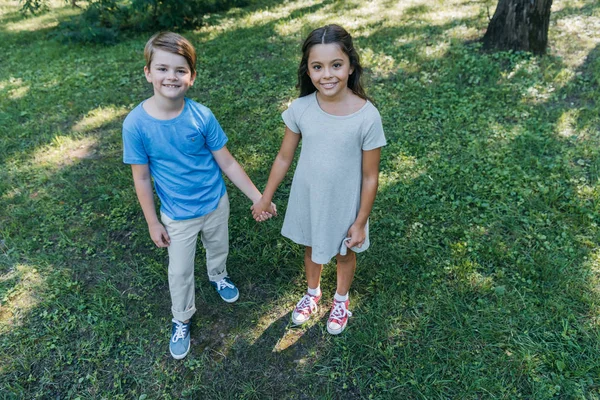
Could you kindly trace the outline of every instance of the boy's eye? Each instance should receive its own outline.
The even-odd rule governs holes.
[[[156,68],[160,71],[166,71],[166,68],[162,67]]]
[[[181,74],[185,74],[187,72],[184,70],[178,70],[177,72]]]

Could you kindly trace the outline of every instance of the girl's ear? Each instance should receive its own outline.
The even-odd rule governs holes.
[[[349,70],[349,75],[352,75],[354,71],[354,67],[352,65]]]

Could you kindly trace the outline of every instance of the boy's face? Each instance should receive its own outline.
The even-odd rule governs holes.
[[[154,95],[170,100],[178,100],[183,98],[189,88],[193,85],[195,78],[191,71],[186,59],[182,56],[159,49],[155,49],[150,67],[144,67],[145,74],[147,81],[153,85],[154,91]]]

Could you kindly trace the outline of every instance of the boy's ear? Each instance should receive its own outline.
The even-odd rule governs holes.
[[[146,78],[149,83],[153,82],[151,80],[150,71],[147,66],[144,66],[144,73]]]
[[[196,71],[192,76],[191,78],[190,85],[191,86],[193,85],[197,76],[197,75]]]

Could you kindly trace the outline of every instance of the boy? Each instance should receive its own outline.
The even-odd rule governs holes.
[[[153,85],[154,95],[137,106],[126,118],[123,125],[123,161],[131,166],[136,193],[148,226],[151,239],[159,247],[168,247],[169,261],[168,274],[173,316],[170,352],[175,359],[183,359],[190,349],[190,320],[195,311],[194,260],[198,233],[206,250],[207,270],[210,282],[224,301],[231,303],[238,299],[240,293],[227,275],[229,201],[221,171],[254,203],[261,198],[261,194],[225,146],[228,139],[211,111],[206,107],[184,96],[196,78],[196,55],[193,45],[180,35],[168,31],[153,35],[146,44],[144,52],[146,63],[144,70],[147,81]],[[151,178],[160,201],[160,222],[155,209]],[[269,219],[277,211],[272,204],[271,213],[264,213],[262,219]]]

